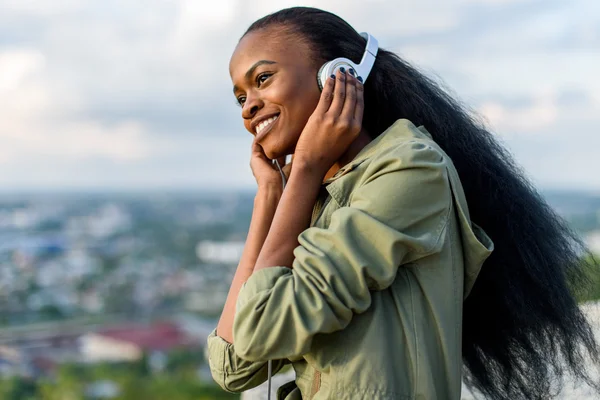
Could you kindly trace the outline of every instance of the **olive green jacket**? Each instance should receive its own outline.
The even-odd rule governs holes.
[[[267,359],[272,359],[274,373],[290,362],[296,373],[296,380],[279,388],[278,399],[459,399],[461,390],[461,325],[463,300],[471,289],[483,263],[493,249],[492,240],[471,221],[461,183],[452,162],[423,127],[417,127],[402,118],[362,149],[356,157],[325,182],[315,206],[310,228],[301,233],[292,268],[281,266],[262,269],[253,274],[240,290],[233,329],[234,345],[228,343],[213,332],[208,339],[209,364],[215,381],[228,391],[243,391],[263,383],[267,378]]]

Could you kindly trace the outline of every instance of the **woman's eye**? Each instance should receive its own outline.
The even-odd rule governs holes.
[[[272,77],[272,73],[261,73],[263,74],[259,74],[256,78],[257,86],[260,87],[262,83],[264,83],[271,75]],[[246,102],[246,98],[245,96],[241,96],[237,98],[236,99],[236,104],[243,107],[245,100]]]
[[[260,87],[260,84],[264,83],[265,80],[269,78],[272,74],[266,73],[264,73],[257,76],[257,82]]]

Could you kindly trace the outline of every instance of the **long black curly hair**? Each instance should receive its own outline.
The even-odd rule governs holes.
[[[472,220],[486,231],[495,244],[495,251],[485,262],[473,288],[464,303],[462,348],[466,383],[491,399],[548,399],[560,389],[564,372],[570,373],[600,391],[599,385],[592,380],[585,368],[585,360],[590,359],[599,365],[599,353],[590,325],[579,308],[573,292],[585,283],[584,268],[596,265],[592,258],[582,257],[587,251],[583,242],[540,196],[510,155],[488,130],[477,115],[450,95],[442,87],[395,54],[380,48],[375,65],[365,85],[365,107],[363,127],[375,138],[400,118],[407,118],[418,126],[423,124],[452,160],[459,174],[466,196]],[[268,28],[275,28],[309,44],[316,67],[337,57],[346,57],[357,62],[361,59],[366,42],[346,21],[334,14],[314,8],[293,7],[270,14],[254,22],[244,34]]]

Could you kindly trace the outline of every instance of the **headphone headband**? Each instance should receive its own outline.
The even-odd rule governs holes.
[[[363,82],[365,82],[374,64],[378,51],[378,42],[376,38],[366,32],[361,32],[360,35],[367,40],[365,51],[359,65],[362,70],[362,74],[358,74],[363,78]]]
[[[327,79],[330,75],[334,74],[342,67],[347,69],[352,68],[356,71],[357,75],[362,77],[363,83],[366,82],[368,76],[375,62],[376,56],[378,52],[378,42],[376,38],[366,32],[361,32],[360,35],[367,41],[362,58],[359,64],[357,64],[346,58],[341,57],[325,63],[320,69],[317,75],[317,80],[321,91]]]

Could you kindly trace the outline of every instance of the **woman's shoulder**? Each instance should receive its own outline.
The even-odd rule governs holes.
[[[399,171],[422,167],[433,169],[445,169],[450,162],[449,158],[434,140],[429,132],[422,126],[417,127],[410,121],[406,119],[399,119],[371,143],[372,147],[365,152],[364,171],[366,175],[373,174],[383,171]]]
[[[443,194],[446,198],[448,192],[447,167],[449,163],[447,156],[432,139],[428,132],[422,127],[417,127],[408,120],[399,120],[368,144],[355,158],[352,162],[345,166],[333,177],[326,181],[327,190],[339,204],[346,204],[353,199],[362,198],[367,194],[376,198],[383,194],[389,195],[394,198],[401,195],[405,197],[416,190],[430,193]]]

